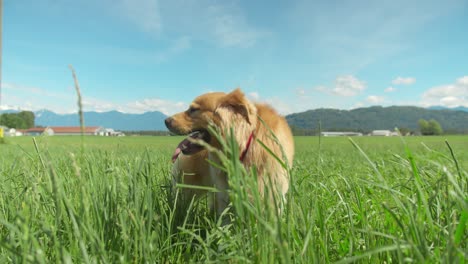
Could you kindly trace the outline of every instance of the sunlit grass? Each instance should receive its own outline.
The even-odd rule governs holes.
[[[231,198],[235,213],[227,224],[210,214],[206,201],[202,199],[183,206],[174,198],[178,191],[169,189],[172,150],[181,138],[175,137],[126,137],[120,138],[84,137],[84,151],[82,155],[80,137],[35,137],[36,145],[30,137],[7,138],[6,144],[0,145],[0,262],[78,263],[97,262],[108,263],[125,262],[176,263],[184,262],[321,263],[351,263],[358,261],[366,263],[436,262],[461,263],[467,258],[468,180],[468,140],[467,136],[390,138],[357,137],[350,140],[346,138],[321,138],[320,143],[318,137],[298,137],[294,166],[291,171],[292,181],[287,205],[281,215],[267,207],[260,198],[246,199],[248,193],[241,187],[255,184],[235,159],[226,158],[225,166],[232,180]],[[453,156],[445,141],[446,139],[453,151]]]

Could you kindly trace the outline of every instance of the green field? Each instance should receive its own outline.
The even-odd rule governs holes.
[[[282,215],[266,210],[261,201],[247,202],[240,187],[234,186],[231,195],[236,214],[230,224],[224,225],[210,215],[203,200],[191,205],[188,212],[177,205],[168,186],[172,151],[181,138],[177,137],[51,137],[29,137],[7,138],[5,144],[0,144],[0,263],[49,262],[78,263],[182,263],[186,262],[277,263],[372,263],[433,262],[462,263],[468,258],[468,136],[428,137],[367,137],[341,138],[296,137],[296,157],[291,171],[292,185],[288,194],[288,203]],[[245,171],[237,172],[238,163],[227,166],[232,178],[244,175]]]

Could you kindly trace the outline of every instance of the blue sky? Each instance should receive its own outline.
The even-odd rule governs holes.
[[[239,86],[252,100],[270,103],[284,114],[325,107],[330,108],[349,109],[373,105],[468,106],[468,0],[422,1],[395,0],[389,1],[293,1],[129,0],[43,0],[5,0],[3,11],[2,109],[8,108],[34,110],[47,109],[62,113],[75,112],[77,108],[72,76],[67,65],[72,64],[77,72],[86,111],[104,111],[115,110],[134,113],[157,110],[169,115],[182,110],[198,95],[210,91],[229,91]]]

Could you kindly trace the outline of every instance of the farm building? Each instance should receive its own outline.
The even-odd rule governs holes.
[[[44,135],[81,135],[81,127],[77,126],[72,127],[58,126],[52,127],[38,127],[24,130],[24,134],[33,136]],[[84,135],[108,136],[122,136],[125,135],[121,132],[115,131],[110,128],[105,128],[97,126],[90,127],[84,127]]]
[[[329,137],[340,136],[361,136],[364,134],[357,132],[321,132],[321,136]]]
[[[9,128],[5,126],[0,126],[0,129],[3,129],[4,136],[7,137],[21,136],[22,134],[23,133],[19,130],[14,129],[16,128]]]
[[[21,136],[24,134],[19,130],[14,129],[16,128],[10,128],[6,130],[4,130],[5,137],[6,136],[14,137],[17,136]]]
[[[81,135],[81,127],[78,126],[74,127],[67,127],[63,126],[65,127],[50,127],[54,132],[55,135]],[[92,126],[94,127],[86,127],[85,126],[83,135],[100,135],[101,131],[105,131],[106,130],[102,127]]]
[[[374,130],[369,134],[372,136],[398,136],[398,133],[397,132],[393,132],[389,130]]]
[[[114,129],[110,128],[106,128],[104,129],[99,131],[99,135],[102,136],[124,136],[125,134],[119,131],[115,131]]]
[[[41,135],[54,135],[54,131],[49,127],[35,127],[33,128],[27,129],[22,131],[24,135],[36,136]]]

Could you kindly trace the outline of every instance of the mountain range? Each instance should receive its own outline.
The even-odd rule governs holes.
[[[461,111],[468,112],[468,107],[459,106],[457,107],[450,108],[443,106],[432,106],[428,107],[428,109],[435,110],[450,110]]]
[[[468,108],[464,107],[448,108],[440,106],[436,106],[425,108],[410,106],[392,106],[388,107],[372,106],[373,107],[360,108],[349,110],[327,109],[318,109],[287,115],[286,118],[289,124],[295,129],[314,131],[318,130],[319,122],[322,131],[328,130],[341,131],[346,130],[367,132],[372,130],[383,129],[388,129],[392,130],[396,127],[414,130],[418,129],[418,120],[422,118],[429,120],[433,119],[437,120],[445,131],[451,131],[464,133],[468,133]],[[163,121],[167,116],[160,112],[156,111],[139,114],[132,114],[115,111],[107,112],[84,112],[85,126],[100,126],[122,131],[167,131]],[[77,113],[69,114],[58,114],[48,110],[35,111],[35,122],[36,126],[79,126],[79,118]],[[0,113],[4,113],[19,112],[15,110],[2,110]]]
[[[468,133],[468,109],[465,111],[446,109],[437,110],[411,106],[391,106],[389,107],[375,106],[364,108],[359,108],[351,110],[323,109],[310,110],[305,112],[293,114],[286,116],[287,121],[294,129],[318,131],[319,127],[323,131],[329,130],[334,131],[355,131],[368,132],[374,130],[392,130],[397,127],[415,131],[419,130],[418,123],[419,118],[428,120],[433,119],[439,122],[443,129],[448,132],[459,133]]]
[[[108,112],[84,112],[84,120],[85,126],[101,126],[107,128],[113,128],[114,130],[127,131],[137,131],[160,130],[167,130],[163,122],[166,117],[163,113],[156,111],[139,114],[132,114],[115,111],[110,111]],[[79,126],[79,117],[77,113],[69,114],[59,114],[46,110],[35,111],[36,118],[34,123],[38,126]]]

